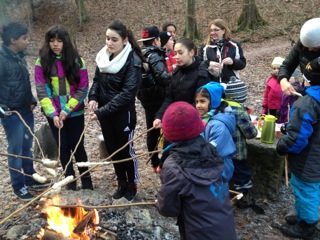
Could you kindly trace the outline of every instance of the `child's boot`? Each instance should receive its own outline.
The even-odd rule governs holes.
[[[288,225],[286,226],[281,229],[283,233],[287,236],[296,238],[307,239],[313,239],[314,234],[316,229],[316,223],[310,224],[309,224],[302,220],[303,221],[298,222],[294,225]]]
[[[118,187],[114,194],[113,194],[112,198],[113,200],[117,200],[123,197],[125,194],[127,190],[127,182],[125,181],[118,181]]]
[[[130,204],[133,201],[137,193],[137,185],[135,183],[129,182],[127,184],[127,190],[124,196]]]

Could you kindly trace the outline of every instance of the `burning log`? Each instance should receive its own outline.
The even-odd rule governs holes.
[[[46,229],[44,232],[43,236],[42,236],[41,240],[72,240],[71,238],[67,237],[64,236],[52,230]]]
[[[87,213],[84,217],[74,229],[73,231],[74,233],[79,235],[85,231],[86,229],[86,227],[92,219],[94,215],[94,211],[90,211],[92,212]]]

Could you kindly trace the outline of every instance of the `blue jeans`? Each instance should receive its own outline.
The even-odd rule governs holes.
[[[315,182],[313,183],[304,181],[297,177],[291,172],[291,177],[290,184],[294,192],[295,198],[295,209],[298,221],[303,220],[309,224],[312,224],[318,221],[318,210],[320,202],[320,182]]]
[[[32,157],[31,149],[33,141],[33,137],[27,128],[21,120],[17,114],[14,113],[1,119],[1,122],[4,128],[8,144],[7,153],[17,155],[21,156]],[[17,158],[10,156],[8,158],[8,166],[11,168],[16,169],[25,173],[26,174],[31,175],[36,172],[33,167],[33,161],[27,159]],[[30,185],[34,182],[33,178],[24,175],[16,171],[10,169],[9,171],[10,173],[11,183],[14,190],[18,190],[25,185]],[[32,112],[21,114],[22,117],[26,123],[31,129],[33,132],[34,126],[34,116]]]

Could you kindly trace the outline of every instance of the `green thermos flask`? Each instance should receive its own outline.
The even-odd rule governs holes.
[[[274,142],[275,134],[275,127],[277,118],[272,115],[261,115],[257,123],[258,129],[261,133],[261,136],[260,141],[264,143],[272,144]],[[261,124],[260,125],[261,120],[263,120],[263,124]],[[262,125],[262,127],[260,126]]]

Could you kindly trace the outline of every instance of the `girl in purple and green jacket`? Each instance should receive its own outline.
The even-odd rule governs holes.
[[[55,25],[50,27],[46,34],[44,43],[39,53],[40,57],[37,59],[35,69],[35,80],[37,95],[43,112],[46,116],[54,137],[58,145],[60,140],[60,161],[65,172],[65,176],[75,175],[72,162],[68,164],[72,152],[74,151],[84,129],[84,101],[88,92],[88,75],[85,63],[78,53],[70,38],[68,31],[62,26]],[[83,137],[74,155],[76,162],[87,162],[87,155],[83,143]],[[81,177],[82,189],[93,189],[92,181],[89,173],[86,173]],[[71,190],[76,190],[76,182],[71,182],[66,187]],[[79,174],[84,172],[89,168],[79,167]],[[60,138],[59,140],[59,129],[60,131]]]

